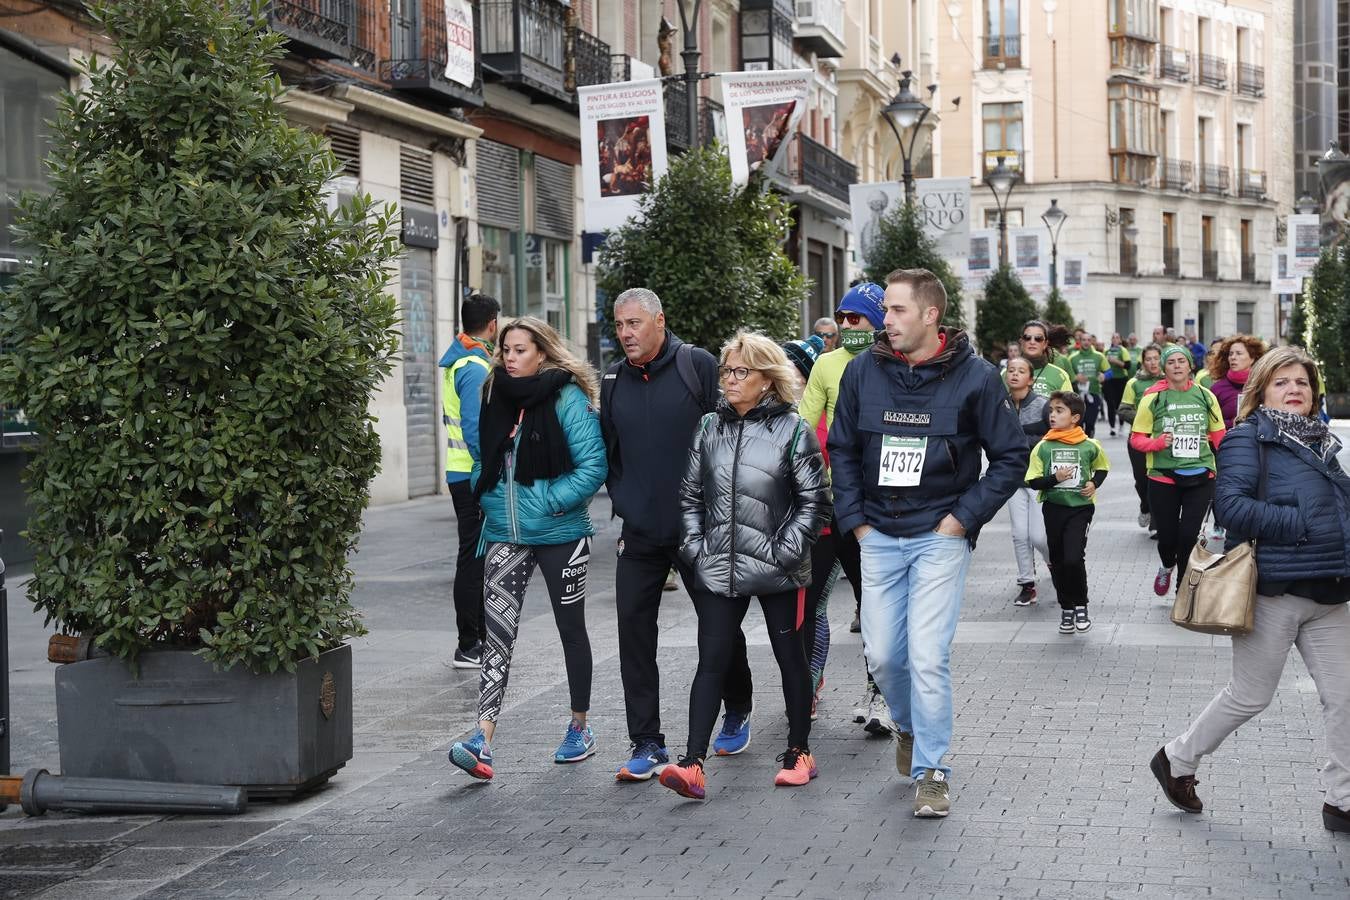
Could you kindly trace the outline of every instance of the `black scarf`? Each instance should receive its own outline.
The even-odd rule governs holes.
[[[1282,409],[1265,407],[1261,409],[1279,429],[1282,434],[1303,445],[1320,457],[1325,458],[1329,443],[1330,431],[1328,425],[1315,415],[1307,416]]]
[[[556,415],[555,402],[561,389],[573,379],[572,373],[562,369],[549,369],[532,376],[512,377],[499,366],[494,372],[480,414],[481,473],[474,491],[476,499],[491,490],[501,480],[506,454],[512,447],[512,429],[520,422],[520,438],[514,478],[518,484],[531,485],[537,480],[548,480],[573,470],[574,466],[562,427]]]

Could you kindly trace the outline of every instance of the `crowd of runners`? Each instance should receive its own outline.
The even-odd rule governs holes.
[[[682,797],[706,798],[708,757],[742,754],[751,742],[753,682],[742,624],[752,598],[759,601],[781,681],[789,731],[773,783],[806,786],[822,769],[810,742],[830,646],[828,603],[840,577],[849,583],[865,664],[853,719],[872,734],[892,736],[898,772],[913,783],[915,816],[948,816],[952,717],[950,655],[970,564],[981,529],[1008,505],[1018,574],[1008,602],[1018,608],[1039,602],[1037,556],[1049,576],[1065,637],[1091,629],[1088,538],[1100,488],[1111,468],[1098,425],[1126,445],[1141,527],[1157,542],[1158,570],[1140,579],[1169,604],[1200,536],[1213,545],[1255,541],[1259,575],[1255,630],[1233,640],[1233,678],[1184,734],[1160,748],[1149,764],[1170,803],[1199,813],[1195,774],[1202,758],[1270,702],[1291,646],[1299,649],[1318,688],[1327,727],[1324,823],[1350,832],[1350,484],[1337,459],[1341,444],[1325,423],[1317,365],[1303,352],[1239,333],[1209,344],[1156,327],[1148,343],[1115,333],[1109,342],[1041,320],[1028,321],[998,367],[977,355],[966,332],[942,326],[948,298],[932,272],[893,271],[884,285],[857,283],[806,339],[780,344],[754,332],[740,331],[714,354],[679,340],[655,292],[638,287],[619,294],[611,310],[622,357],[601,374],[572,354],[548,323],[529,317],[502,321],[494,299],[476,294],[463,303],[464,330],[443,357],[448,479],[460,531],[454,593],[459,639],[453,664],[481,672],[478,723],[449,753],[450,762],[478,779],[494,778],[492,741],[507,685],[525,591],[536,568],[544,576],[562,645],[572,712],[554,762],[577,763],[598,751],[589,725],[592,661],[585,620],[586,573],[593,548],[589,501],[603,484],[621,524],[615,581],[620,667],[630,749],[613,774],[621,782],[656,780]],[[658,615],[673,572],[679,576],[697,612],[697,652],[683,752],[662,731]]]

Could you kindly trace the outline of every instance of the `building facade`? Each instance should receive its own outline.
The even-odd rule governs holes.
[[[935,29],[942,93],[965,98],[958,113],[947,113],[937,133],[938,175],[972,177],[972,228],[997,226],[996,202],[982,180],[1001,158],[1021,175],[1007,202],[1008,226],[1036,226],[1053,198],[1068,216],[1057,246],[1058,256],[1081,255],[1088,260],[1088,288],[1070,301],[1079,320],[1096,333],[1148,334],[1157,323],[1196,334],[1204,341],[1239,330],[1274,338],[1281,327],[1278,302],[1269,292],[1270,255],[1278,223],[1293,204],[1292,9],[1288,4],[1253,0],[1108,0],[1102,3],[1058,4],[1032,0],[976,0],[942,4],[947,21]]]

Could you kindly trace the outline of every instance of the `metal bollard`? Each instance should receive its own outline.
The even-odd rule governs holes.
[[[114,779],[63,777],[49,774],[46,769],[31,769],[23,777],[11,776],[0,778],[0,803],[19,803],[29,816],[39,816],[50,810],[95,813],[212,814],[236,814],[244,812],[247,806],[247,790],[241,786],[185,784]]]

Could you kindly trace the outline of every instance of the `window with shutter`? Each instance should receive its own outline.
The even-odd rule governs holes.
[[[340,174],[360,179],[360,130],[353,127],[339,124],[328,124],[324,131],[329,141],[331,149],[341,166]]]
[[[418,203],[431,208],[435,207],[433,170],[431,153],[408,145],[402,145],[400,155],[400,192],[402,199],[406,202]]]
[[[477,142],[477,189],[479,221],[483,224],[514,231],[520,229],[520,153],[516,148],[480,138]]]
[[[574,171],[571,165],[541,156],[535,156],[536,190],[535,229],[537,233],[570,241],[574,233]]]

